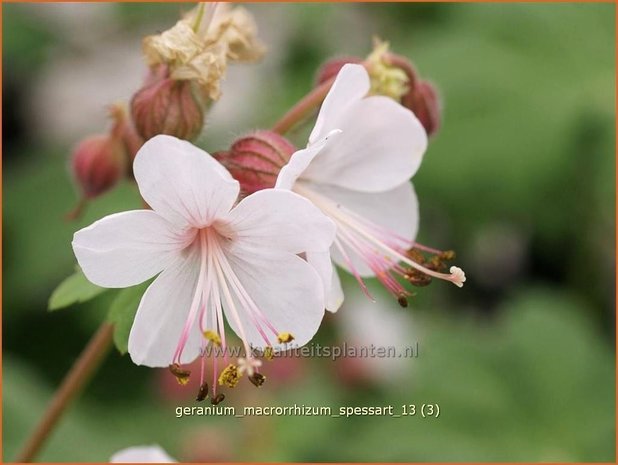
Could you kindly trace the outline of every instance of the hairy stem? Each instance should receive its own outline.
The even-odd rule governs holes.
[[[62,416],[99,366],[112,345],[114,324],[103,323],[93,336],[63,380],[39,423],[16,458],[16,462],[30,462],[34,459]]]
[[[282,135],[286,133],[296,125],[305,119],[316,108],[322,103],[332,86],[337,76],[335,76],[316,87],[291,108],[287,113],[276,122],[271,130]],[[367,62],[360,63],[367,68]]]

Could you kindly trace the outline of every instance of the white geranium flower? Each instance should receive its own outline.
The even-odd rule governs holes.
[[[246,358],[251,358],[251,348],[268,348],[277,350],[292,339],[299,345],[307,343],[317,331],[324,313],[324,294],[319,275],[299,254],[312,252],[325,253],[333,242],[335,226],[311,202],[289,191],[269,189],[248,196],[235,205],[239,192],[239,185],[224,168],[207,153],[189,143],[170,136],[159,135],[149,140],[139,151],[134,162],[134,174],[142,197],[153,209],[132,211],[110,215],[75,233],[72,248],[87,279],[100,286],[114,288],[133,286],[158,275],[142,297],[129,337],[129,352],[135,364],[156,367],[170,366],[180,382],[187,381],[189,374],[179,366],[192,361],[202,353],[208,343],[219,345],[227,358],[224,317],[243,343]],[[240,376],[236,364],[230,364],[222,373],[218,383],[233,387]]]
[[[110,463],[177,463],[177,461],[171,457],[158,445],[152,445],[148,446],[137,446],[124,449],[117,452],[110,458]]]
[[[275,188],[290,189],[309,199],[337,224],[337,235],[331,251],[333,261],[354,275],[367,293],[362,277],[376,276],[397,299],[410,295],[394,276],[399,275],[405,279],[412,268],[430,276],[447,280],[461,287],[466,279],[463,270],[453,266],[448,274],[433,271],[412,260],[405,252],[413,246],[419,224],[418,203],[410,179],[418,169],[427,146],[427,135],[421,124],[411,111],[384,96],[367,96],[370,89],[370,78],[362,65],[348,64],[342,68],[324,101],[309,139],[308,148],[295,153],[279,174]],[[306,256],[322,276],[326,289],[330,289],[327,299],[327,309],[335,311],[344,299],[338,277],[331,267],[329,255],[313,253]],[[321,149],[314,148],[317,142],[335,130],[342,132]]]

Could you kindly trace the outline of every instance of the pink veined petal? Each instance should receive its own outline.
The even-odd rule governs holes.
[[[352,213],[353,220],[362,225],[368,231],[389,245],[410,247],[415,240],[419,224],[419,210],[417,198],[411,183],[406,183],[390,191],[378,193],[366,193],[353,191],[332,186],[322,186],[316,187],[323,197],[330,199]],[[364,261],[354,251],[348,250],[347,252],[357,272],[362,276],[373,276],[374,274]],[[335,263],[350,272],[351,271],[345,259],[336,247],[331,247],[331,257]]]
[[[413,113],[388,97],[374,95],[355,102],[347,107],[331,125],[342,130],[342,134],[329,143],[302,173],[300,178],[323,184],[328,184],[365,192],[379,192],[389,190],[409,180],[418,169],[427,146],[427,135],[421,124]]]
[[[290,332],[294,337],[293,346],[301,346],[309,342],[318,330],[324,314],[324,301],[322,281],[312,266],[296,255],[262,250],[262,254],[237,256],[228,253],[229,264],[245,290],[259,310],[278,332]],[[265,348],[265,342],[252,320],[247,307],[242,305],[236,298],[236,306],[240,313],[241,322],[250,345],[256,348]],[[228,306],[224,306],[226,317],[231,327],[240,336],[240,329]],[[276,349],[283,346],[277,343],[275,335],[264,325],[264,330],[273,340],[272,346]]]
[[[306,252],[306,258],[307,262],[312,265],[322,280],[325,298],[325,309],[331,312],[336,312],[342,304],[344,299],[343,291],[336,270],[332,264],[331,260],[330,253],[318,252]]]
[[[280,170],[275,186],[276,189],[291,189],[296,181],[302,174],[314,159],[325,147],[338,137],[341,131],[337,129],[333,129],[323,138],[313,143],[310,143],[308,147],[304,149],[296,151],[291,157],[288,163]]]
[[[166,135],[158,135],[146,142],[136,155],[133,169],[140,192],[147,203],[159,214],[175,224],[202,227],[210,225],[214,219],[228,212],[236,200],[239,192],[239,184],[231,176],[228,171],[206,152],[188,142]]]
[[[133,286],[147,280],[163,270],[166,266],[179,255],[182,245],[182,231],[151,210],[136,210],[109,215],[76,232],[72,242],[73,249],[78,262],[86,277],[92,282],[100,286],[113,288]]]
[[[297,254],[310,250],[327,252],[334,239],[335,233],[335,224],[307,199],[287,190],[266,189],[257,192],[245,198],[231,211],[226,220],[233,239],[232,248],[237,249],[272,249]]]
[[[110,463],[176,463],[178,462],[171,457],[158,445],[152,445],[148,446],[136,446],[123,449],[115,453],[110,459]]]
[[[309,138],[310,144],[323,137],[332,130],[338,128],[336,123],[348,109],[352,105],[367,95],[370,89],[370,80],[367,72],[363,66],[356,64],[345,64],[338,74],[320,109],[315,125]]]
[[[181,333],[188,316],[198,280],[199,270],[199,255],[195,249],[188,256],[179,259],[161,273],[148,288],[144,294],[137,311],[129,337],[129,353],[134,364],[152,367],[166,367],[171,364]],[[199,355],[202,338],[197,323],[190,332],[188,340],[182,354],[181,363],[190,363]]]

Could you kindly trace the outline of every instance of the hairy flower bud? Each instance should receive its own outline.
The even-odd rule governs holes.
[[[334,79],[344,65],[349,63],[358,64],[362,63],[363,59],[359,57],[349,56],[342,56],[340,57],[336,57],[328,60],[321,65],[317,73],[316,78],[316,84],[319,85],[331,79]]]
[[[124,174],[127,165],[126,152],[122,141],[112,134],[108,135],[97,135],[89,137],[81,141],[74,150],[72,160],[72,168],[73,174],[85,198],[93,198],[112,188]]]
[[[296,150],[290,142],[282,136],[274,132],[265,130],[259,130],[234,142],[229,151],[219,152],[214,155],[230,172],[234,178],[238,180],[244,193],[249,194],[262,189],[274,187],[279,172],[283,166],[287,164],[291,156]]]
[[[335,77],[344,65],[350,63],[363,64],[366,68],[371,80],[371,94],[388,96],[412,111],[423,125],[428,135],[432,135],[438,130],[441,120],[441,111],[438,93],[433,85],[420,78],[413,64],[406,57],[389,52],[389,43],[375,40],[374,49],[365,61],[355,56],[333,58],[324,63],[319,69],[316,81],[319,85]]]
[[[131,103],[131,114],[138,133],[145,141],[159,134],[171,135],[181,139],[192,140],[201,132],[204,122],[204,113],[202,101],[198,93],[194,91],[192,82],[188,80],[175,80],[170,77],[166,66],[160,65],[152,68],[143,86],[133,97]]]
[[[441,111],[439,97],[435,88],[429,81],[419,80],[416,84],[402,99],[402,105],[412,110],[423,125],[429,136],[432,135],[439,129],[441,121]]]
[[[110,115],[114,121],[114,125],[112,132],[115,136],[121,139],[123,143],[130,161],[132,161],[144,142],[143,138],[138,134],[136,129],[127,112],[126,105],[119,103],[110,106]]]

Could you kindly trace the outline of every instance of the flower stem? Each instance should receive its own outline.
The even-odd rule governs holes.
[[[331,78],[315,88],[291,108],[282,118],[278,120],[272,128],[273,131],[282,135],[287,132],[306,117],[308,113],[322,103],[327,94],[334,82],[335,78]]]
[[[332,86],[336,78],[336,75],[316,87],[291,108],[285,115],[278,120],[272,128],[273,132],[283,135],[291,129],[297,124],[305,119],[311,111],[322,103]],[[367,68],[367,62],[360,63]]]
[[[34,431],[28,439],[15,461],[23,463],[31,462],[38,453],[46,440],[54,429],[63,414],[80,392],[102,361],[112,345],[114,325],[106,322],[102,324],[93,336],[63,380],[39,423]]]

